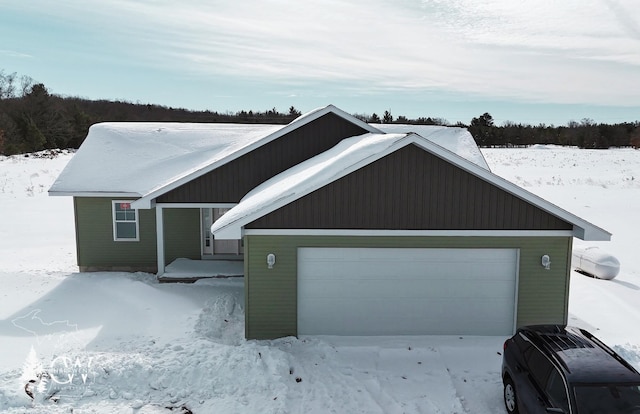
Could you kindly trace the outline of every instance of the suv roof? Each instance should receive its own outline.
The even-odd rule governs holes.
[[[529,326],[518,330],[519,333],[523,333],[529,340],[540,348],[548,355],[555,359],[558,364],[565,372],[568,379],[575,383],[600,383],[613,382],[618,383],[625,382],[640,383],[640,373],[614,351],[590,333],[582,329],[560,325],[540,325],[538,326]]]

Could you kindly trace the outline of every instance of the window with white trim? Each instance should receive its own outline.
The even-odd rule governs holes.
[[[112,200],[113,228],[114,241],[139,241],[139,227],[137,210],[131,208],[131,202],[127,200]]]

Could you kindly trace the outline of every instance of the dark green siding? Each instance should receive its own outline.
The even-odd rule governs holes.
[[[520,248],[519,287],[517,313],[517,326],[544,323],[565,323],[567,318],[569,261],[572,241],[570,237],[368,237],[343,236],[245,236],[245,270],[246,338],[251,339],[264,339],[297,335],[297,247],[385,247],[408,248]],[[539,260],[544,253],[550,255],[552,262],[551,270],[544,270]],[[266,258],[267,253],[274,253],[277,257],[274,269],[267,269]]]
[[[187,209],[164,209],[163,211],[165,254],[165,264],[168,264],[177,258],[201,259],[200,228],[200,209],[196,208],[189,208]]]
[[[112,200],[108,198],[94,198],[74,197],[74,206],[76,218],[76,233],[78,266],[84,271],[113,270],[142,270],[155,272],[157,268],[156,242],[155,231],[155,210],[139,210],[139,241],[113,241]]]

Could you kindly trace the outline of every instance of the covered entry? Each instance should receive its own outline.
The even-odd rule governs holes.
[[[299,335],[422,335],[427,334],[508,335],[514,332],[518,267],[518,249],[398,248],[298,248],[297,330]]]

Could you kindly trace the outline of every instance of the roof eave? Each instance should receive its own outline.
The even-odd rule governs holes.
[[[237,240],[242,238],[242,233],[243,227],[241,226],[229,225],[231,226],[226,226],[211,233],[215,236],[216,240]]]
[[[85,191],[55,191],[49,190],[48,193],[49,196],[67,196],[78,197],[119,198],[138,198],[142,196],[139,193],[131,192],[107,192]]]
[[[612,234],[596,226],[591,225],[587,228],[574,225],[573,232],[574,237],[578,238],[585,241],[611,241]]]

